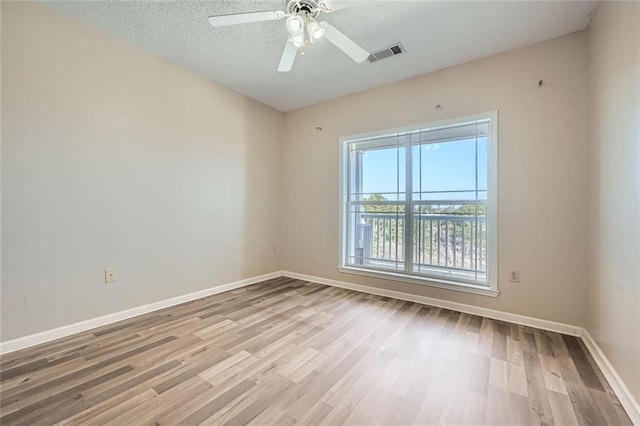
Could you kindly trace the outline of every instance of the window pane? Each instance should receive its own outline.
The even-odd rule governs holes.
[[[363,141],[350,142],[349,184],[350,182],[349,201],[364,201],[368,200],[379,201],[400,201],[405,200],[406,182],[406,160],[405,137],[395,136]]]
[[[362,151],[362,167],[363,171],[362,186],[362,193],[365,200],[373,195],[381,195],[387,200],[396,201],[404,199],[406,175],[405,146],[397,146],[395,147]]]
[[[487,267],[487,245],[486,204],[471,204],[467,203],[455,204],[443,204],[421,203],[414,207],[412,215],[413,237],[413,272],[424,275],[434,275],[465,280],[485,282]]]
[[[458,141],[419,145],[419,172],[417,187],[414,182],[414,192],[419,192],[421,196],[419,199],[435,200],[450,199],[474,199],[476,187],[476,141],[467,139]]]
[[[352,205],[349,210],[348,264],[356,266],[397,271],[404,271],[404,206],[392,205],[366,204],[364,205]]]
[[[481,122],[431,130],[426,129],[421,132],[418,143],[412,145],[412,152],[413,200],[478,200],[487,198],[488,178],[487,170],[488,160],[487,155],[489,123]]]

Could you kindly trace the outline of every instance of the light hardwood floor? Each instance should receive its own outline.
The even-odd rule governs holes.
[[[173,307],[1,357],[0,362],[1,424],[111,424],[115,425],[278,424],[383,424],[394,425],[425,424],[465,424],[628,425],[632,424],[580,339],[443,309],[285,278],[280,278]]]

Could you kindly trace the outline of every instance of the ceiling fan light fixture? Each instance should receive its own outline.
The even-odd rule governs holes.
[[[300,33],[292,36],[289,40],[291,42],[297,47],[303,47],[305,44],[305,40],[304,33],[302,32]]]
[[[313,21],[307,26],[307,30],[309,34],[310,40],[313,42],[317,41],[323,38],[325,34],[325,30],[321,25],[314,21]]]
[[[286,10],[263,11],[209,16],[208,21],[214,27],[220,27],[246,23],[275,21],[287,18],[285,22],[289,37],[285,46],[278,68],[278,72],[287,72],[292,70],[293,64],[300,51],[300,56],[304,56],[306,47],[320,40],[325,39],[354,60],[360,64],[372,55],[354,41],[328,22],[318,21],[323,13],[329,13],[347,6],[352,1],[344,0],[286,0]]]
[[[304,27],[304,22],[303,18],[298,15],[293,15],[288,18],[286,24],[287,28],[291,35],[295,35],[303,31]]]

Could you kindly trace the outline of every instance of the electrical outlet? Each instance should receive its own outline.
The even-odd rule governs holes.
[[[275,254],[273,255],[277,254],[277,250],[276,246],[273,246],[272,249],[272,254]]]
[[[519,277],[519,271],[517,270],[512,270],[511,272],[510,270],[509,281],[511,282],[518,283],[520,282]]]
[[[116,280],[116,270],[114,269],[105,269],[104,273],[105,273],[104,277],[105,281],[105,283],[109,283],[117,281]]]

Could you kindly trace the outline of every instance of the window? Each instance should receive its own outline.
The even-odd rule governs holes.
[[[497,112],[492,112],[453,120],[342,138],[341,217],[341,249],[339,270],[346,272],[386,278],[489,295],[497,296]]]

